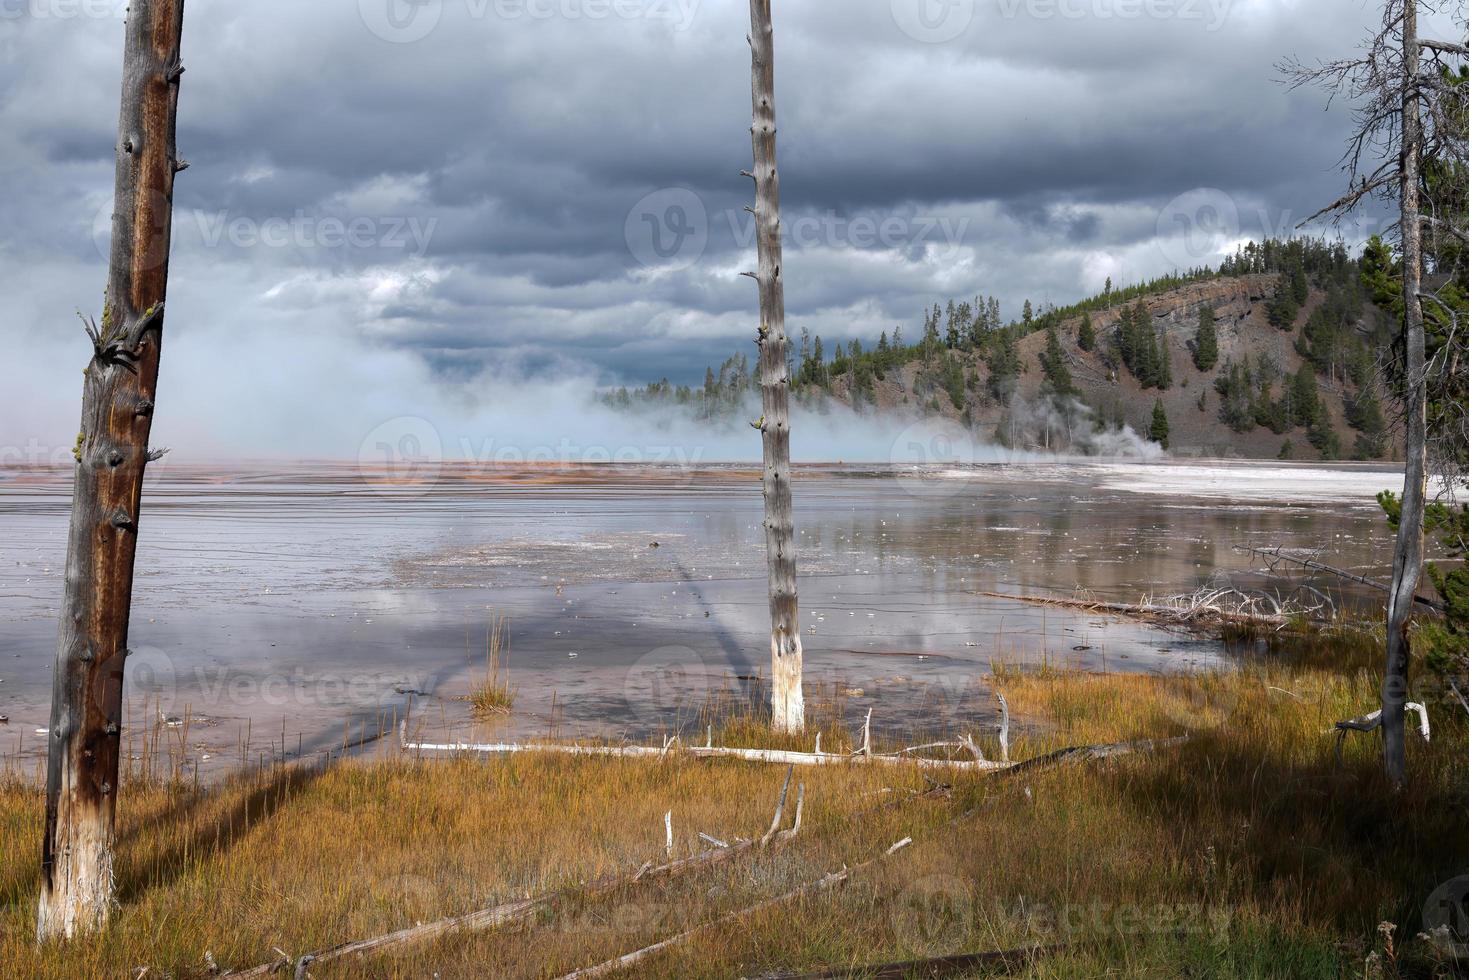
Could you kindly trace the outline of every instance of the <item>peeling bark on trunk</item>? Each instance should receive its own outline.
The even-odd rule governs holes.
[[[1387,612],[1387,654],[1382,690],[1384,764],[1389,780],[1400,786],[1405,778],[1404,716],[1407,697],[1407,669],[1410,653],[1409,620],[1422,570],[1424,544],[1423,529],[1427,472],[1425,345],[1424,324],[1420,295],[1422,262],[1419,178],[1422,149],[1422,125],[1416,79],[1420,64],[1420,46],[1417,30],[1417,0],[1405,0],[1403,18],[1403,86],[1400,182],[1403,263],[1406,457],[1401,516],[1395,548],[1392,583]]]
[[[127,18],[109,275],[101,322],[90,327],[94,356],[86,368],[49,736],[46,811],[37,939],[67,938],[96,930],[106,922],[113,900],[112,848],[118,779],[123,679],[141,495],[159,364],[175,174],[185,166],[176,159],[175,136],[184,0],[132,0]]]
[[[785,324],[779,182],[776,158],[776,128],[774,98],[774,46],[770,0],[751,0],[752,104],[753,177],[755,184],[760,312],[759,343],[763,417],[758,424],[763,438],[763,486],[771,620],[772,688],[772,726],[779,731],[800,732],[804,726],[804,701],[802,687],[802,650],[799,627],[793,525],[790,450],[789,381]]]

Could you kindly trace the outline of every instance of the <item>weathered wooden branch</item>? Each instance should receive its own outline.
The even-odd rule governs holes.
[[[1008,766],[1003,775],[1014,776],[1041,771],[1065,764],[1100,760],[1135,754],[1142,754],[1179,746],[1189,741],[1189,735],[1162,739],[1146,739],[1115,743],[1067,747]]]
[[[762,423],[764,522],[768,569],[772,670],[771,694],[772,724],[776,731],[800,732],[804,729],[803,657],[798,610],[790,448],[790,421],[779,174],[777,169],[773,26],[770,0],[750,0],[752,75],[752,175],[755,185],[758,271],[754,276],[759,286],[759,368],[762,396]]]
[[[912,837],[906,837],[889,848],[880,856],[848,869],[833,873],[783,894],[731,913],[635,951],[562,976],[558,980],[583,980],[612,973],[635,965],[705,931],[737,921],[749,915],[819,890],[824,890],[845,881],[853,875],[910,846],[913,842]],[[1147,740],[1103,745],[1074,747],[1022,763],[1004,767],[1008,773],[1051,767],[1065,762],[1107,758],[1180,744],[1188,740],[1186,736],[1167,740]],[[954,819],[956,823],[977,812],[977,808]]]
[[[1467,714],[1469,714],[1469,704],[1459,689],[1456,682],[1453,678],[1449,678],[1449,687],[1460,705]]]
[[[296,967],[386,951],[434,939],[454,932],[488,930],[527,918],[571,896],[599,896],[633,883],[672,877],[694,869],[725,862],[756,847],[793,840],[801,831],[805,789],[800,785],[792,827],[754,839],[740,839],[731,844],[701,832],[698,837],[712,845],[709,850],[655,867],[646,862],[634,873],[600,879],[592,883],[403,929],[371,939],[349,942],[295,959],[285,956],[273,962],[226,976],[239,980],[266,978]],[[827,876],[795,890],[705,924],[645,948],[571,974],[566,977],[598,976],[632,965],[708,929],[841,881],[876,862],[879,858]],[[1188,737],[1073,747],[1013,765],[989,764],[1004,775],[1035,771],[1074,761],[1108,758],[1180,744]],[[779,828],[793,772],[788,768],[775,808],[771,829]],[[882,857],[890,856],[912,844],[912,838],[904,838],[885,851]],[[827,756],[832,760],[857,761],[846,756]],[[956,818],[956,822],[974,814],[976,808]],[[542,748],[578,748],[546,746]]]
[[[114,901],[113,846],[119,763],[123,681],[142,490],[157,385],[167,284],[176,159],[176,129],[184,0],[131,0],[126,25],[115,173],[115,198],[106,296],[100,322],[87,324],[93,350],[84,383],[49,731],[46,803],[37,922],[38,939],[74,937],[103,927]]]
[[[1377,729],[1382,723],[1382,710],[1378,709],[1360,717],[1337,722],[1333,728],[1340,732],[1352,731],[1365,732]],[[1425,742],[1431,741],[1431,728],[1425,705],[1415,702],[1406,702],[1403,709],[1417,714],[1419,718],[1418,732]]]
[[[784,893],[743,909],[737,910],[645,947],[612,959],[564,975],[557,980],[587,980],[629,968],[700,934],[816,892],[825,891],[844,883],[854,874],[864,870],[911,845],[911,838],[905,838],[886,850],[883,854],[853,867],[836,871]]]
[[[975,595],[1034,604],[1072,608],[1090,612],[1113,614],[1184,626],[1198,627],[1231,624],[1277,627],[1288,625],[1291,619],[1283,614],[1247,613],[1224,609],[1215,604],[1206,596],[1185,606],[1154,602],[1127,603],[1046,596],[1033,596],[977,591]]]
[[[1281,548],[1260,548],[1236,544],[1235,550],[1255,556],[1270,562],[1283,561],[1328,574],[1387,593],[1391,592],[1391,584],[1326,564],[1313,559],[1287,553]],[[1445,608],[1442,602],[1420,595],[1415,595],[1415,602],[1443,613]]]
[[[1369,732],[1382,727],[1384,713],[1380,708],[1360,717],[1337,722],[1333,729],[1337,734],[1335,751],[1337,764],[1341,765],[1343,748],[1347,733],[1352,731],[1361,732]],[[1409,711],[1416,712],[1419,718],[1418,734],[1426,742],[1431,741],[1431,728],[1426,708],[1422,703],[1408,702],[1403,705],[1405,713]]]
[[[1469,232],[1456,226],[1451,222],[1440,219],[1428,214],[1420,215],[1420,219],[1424,226],[1437,231],[1445,232],[1462,241],[1469,243]]]
[[[1469,58],[1469,48],[1462,44],[1429,39],[1419,39],[1419,45],[1424,48],[1443,53],[1452,54],[1461,57]]]
[[[655,867],[646,862],[634,873],[605,877],[587,884],[562,889],[537,897],[507,903],[407,928],[369,939],[350,942],[293,959],[289,956],[243,971],[224,974],[234,980],[257,980],[284,972],[294,966],[298,973],[306,966],[369,954],[374,954],[428,941],[456,932],[485,931],[528,918],[570,897],[593,897],[610,893],[628,885],[658,879],[668,879],[692,870],[725,862],[755,846],[754,840],[739,840],[731,845],[702,833],[698,836],[716,846],[712,849]],[[801,832],[802,786],[792,827],[774,834],[772,840],[780,844],[793,839]],[[789,782],[789,772],[776,811],[777,827]]]
[[[1001,762],[1010,763],[1009,750],[1009,737],[1010,717],[1008,704],[1002,692],[996,688],[994,693],[1000,707],[1000,721],[998,732],[1001,748]]]
[[[767,832],[760,840],[760,847],[766,846],[776,833],[782,818],[787,796],[794,770],[794,766],[789,766],[779,796],[776,809],[770,826]]]
[[[1351,191],[1299,222],[1296,228],[1301,228],[1320,217],[1333,213],[1349,211],[1363,198],[1374,192],[1394,183],[1395,174],[1386,173],[1369,180],[1365,180],[1353,187]]]

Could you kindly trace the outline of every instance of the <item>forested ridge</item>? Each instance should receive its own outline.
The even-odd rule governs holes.
[[[1381,283],[1390,275],[1392,256],[1375,238],[1355,257],[1342,244],[1304,238],[1245,244],[1216,268],[1203,267],[1121,287],[1107,281],[1102,292],[1064,307],[1023,303],[1018,317],[1005,320],[999,300],[989,295],[937,300],[910,324],[898,324],[870,339],[851,337],[836,341],[801,330],[789,356],[794,398],[807,409],[828,410],[842,404],[862,414],[900,413],[950,418],[1002,446],[1096,452],[1095,435],[1129,428],[1177,453],[1259,457],[1375,460],[1395,454],[1385,406],[1391,330]],[[748,411],[754,389],[748,356],[739,353],[706,371],[703,386],[657,383],[602,392],[607,405],[629,411],[671,407],[696,419],[731,420]]]

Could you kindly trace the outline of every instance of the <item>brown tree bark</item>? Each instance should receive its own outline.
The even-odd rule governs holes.
[[[101,322],[88,327],[94,350],[85,377],[49,735],[46,810],[37,938],[72,937],[102,927],[113,903],[113,835],[118,782],[122,692],[142,483],[146,466],[154,457],[148,449],[158,371],[167,278],[175,173],[187,166],[177,160],[175,138],[184,0],[132,0],[127,18],[109,275]]]
[[[787,365],[780,209],[780,189],[776,157],[773,29],[770,0],[751,0],[752,101],[753,105],[752,137],[754,160],[751,176],[756,186],[756,213],[760,323],[758,337],[762,394],[763,488],[771,622],[772,688],[772,723],[775,730],[798,732],[804,728],[804,701],[802,687],[803,654],[799,631],[790,460],[789,369]]]
[[[1422,153],[1422,123],[1417,81],[1422,53],[1417,30],[1417,0],[1404,0],[1402,36],[1403,61],[1400,183],[1404,313],[1405,425],[1406,459],[1401,515],[1394,553],[1393,573],[1387,613],[1387,654],[1381,693],[1385,773],[1394,784],[1401,785],[1405,778],[1404,715],[1408,693],[1407,670],[1410,653],[1409,622],[1422,571],[1424,544],[1423,524],[1426,498],[1427,464],[1425,340],[1422,301],[1420,296],[1422,267],[1419,171]]]

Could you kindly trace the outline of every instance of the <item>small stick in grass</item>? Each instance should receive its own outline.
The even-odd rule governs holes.
[[[999,705],[1000,712],[999,737],[1001,749],[1001,762],[1009,763],[1009,728],[1010,718],[1008,704],[1002,692],[997,688],[994,693]]]
[[[781,821],[789,787],[795,766],[791,765],[788,769],[779,796],[776,809],[769,829],[759,842],[761,847],[765,847],[775,835],[779,827]]]
[[[489,930],[527,917],[576,892],[588,896],[605,894],[625,885],[657,877],[669,878],[695,868],[724,862],[753,847],[755,842],[743,839],[731,846],[701,834],[719,847],[656,867],[646,861],[634,874],[605,878],[579,888],[570,888],[529,899],[504,904],[407,928],[369,939],[343,943],[317,953],[308,954],[295,961],[298,971],[303,963],[320,963],[390,950],[440,937],[458,931]],[[292,958],[277,948],[278,960],[242,972],[224,974],[236,980],[268,978],[290,967]],[[798,795],[795,823],[791,829],[775,836],[776,843],[784,843],[799,833],[804,789],[803,785]],[[782,810],[792,774],[788,771],[777,809],[777,821]]]
[[[799,832],[801,827],[804,801],[804,783],[798,785],[798,794],[794,818],[792,827],[788,830],[780,832],[777,836],[777,840],[787,840],[796,836]]]

